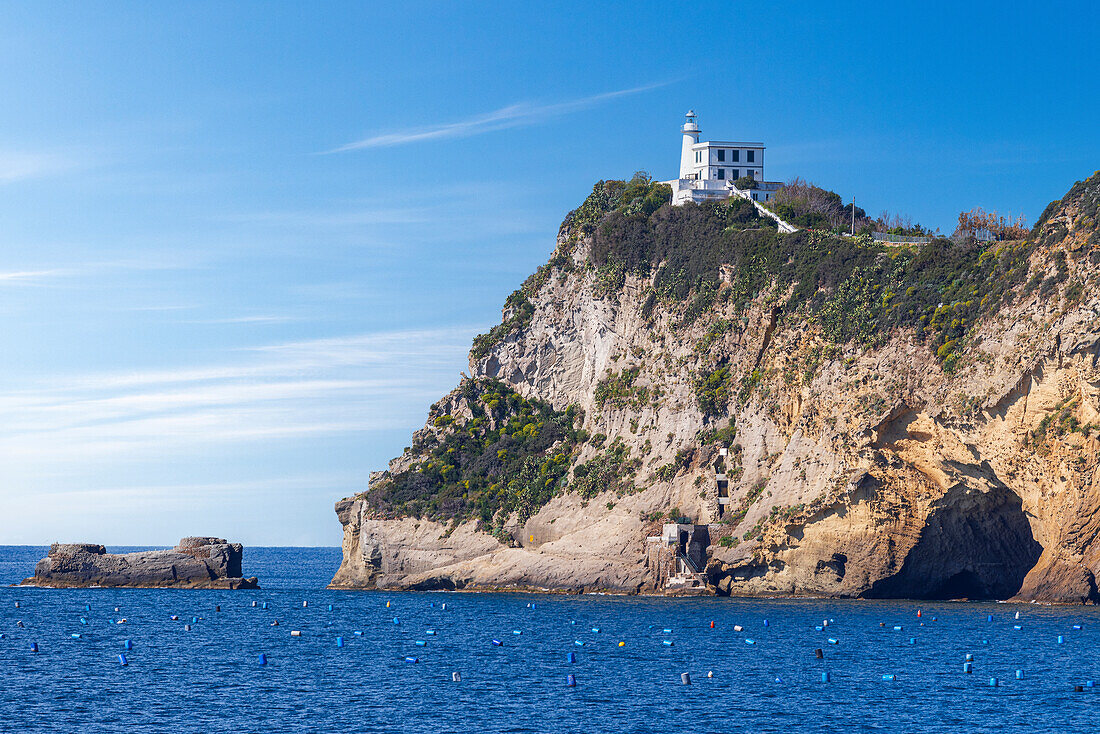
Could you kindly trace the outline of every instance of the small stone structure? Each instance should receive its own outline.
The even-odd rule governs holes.
[[[104,546],[96,544],[52,544],[47,557],[36,563],[34,576],[23,581],[21,585],[53,587],[94,587],[252,589],[260,588],[255,577],[243,578],[242,573],[243,545],[212,537],[185,537],[173,550],[145,551],[122,554],[108,554]]]
[[[704,572],[707,561],[707,550],[709,543],[709,525],[665,523],[661,535],[647,538],[646,547],[646,565],[654,577],[654,588],[673,594],[701,594],[714,593],[709,586]]]

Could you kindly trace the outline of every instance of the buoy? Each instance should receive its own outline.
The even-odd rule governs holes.
[[[666,634],[670,634],[674,631],[673,630],[669,628],[666,628],[662,631]]]
[[[625,647],[625,641],[619,641],[618,646],[619,647]]]
[[[896,675],[894,674],[883,674],[882,676],[882,680],[885,681],[896,681]]]
[[[279,623],[277,619],[275,620],[273,620],[269,626],[279,626]]]
[[[992,622],[993,620],[993,619],[992,615],[987,615],[987,622]]]
[[[80,619],[80,623],[83,625],[87,625],[87,621],[86,618],[82,617]]]
[[[264,610],[268,609],[268,604],[265,600],[265,602],[262,602],[261,607]]]
[[[971,653],[966,653],[964,659],[964,661],[968,662],[972,662],[973,660],[973,654]]]
[[[598,633],[600,632],[600,628],[592,628],[592,632],[594,633]]]
[[[353,631],[353,635],[358,636],[362,636],[362,631]]]
[[[302,606],[304,608],[306,608],[308,605],[308,601],[304,600],[303,599]]]
[[[903,627],[899,625],[895,625],[893,628],[894,631],[902,631],[903,629]]]
[[[196,617],[192,617],[192,624],[194,624],[198,622],[198,618]]]
[[[404,658],[406,662],[417,663],[419,662],[419,658],[417,657],[408,656]]]
[[[733,628],[735,632],[739,632],[743,631],[743,627],[740,625],[735,625],[734,628]]]
[[[989,686],[992,687],[997,687],[998,685],[998,679],[992,676],[989,680]]]
[[[522,635],[522,631],[518,630],[513,630],[512,633],[514,635]]]
[[[293,637],[300,637],[302,636],[302,632],[298,630],[292,630],[289,634]]]
[[[1022,670],[1016,670],[1015,672],[1015,676],[1017,680],[1021,680],[1025,677]]]
[[[426,646],[426,642],[424,641],[418,640],[414,642],[416,646]]]
[[[184,631],[191,631],[191,629],[192,629],[190,624],[185,624],[184,627]]]
[[[179,620],[179,616],[177,615],[171,615],[170,618],[171,621],[177,621]]]
[[[344,639],[341,635],[336,638],[336,646],[339,647],[343,647],[344,645]]]
[[[832,645],[838,645],[838,640],[835,638],[828,638],[828,643]]]
[[[452,681],[455,682],[461,682],[461,674],[456,671],[452,673]]]
[[[830,673],[828,672],[825,672],[821,673],[821,681],[824,682],[829,682],[830,680]]]
[[[20,602],[16,601],[14,604],[15,608],[20,608]]]
[[[1075,685],[1074,688],[1074,692],[1083,692],[1083,686],[1079,685]]]
[[[707,674],[707,678],[713,678],[713,671],[708,671]]]
[[[819,648],[815,650],[815,658],[818,659],[823,659],[823,649]]]
[[[393,624],[400,624],[400,622],[399,618],[395,617],[394,619],[393,617]]]
[[[90,611],[90,606],[89,604],[85,604],[85,611]]]
[[[387,601],[385,605],[387,607],[385,608],[390,608],[391,604],[390,601]]]
[[[119,663],[123,666],[125,666],[128,664],[127,659],[125,655],[120,653],[118,656]]]
[[[503,643],[499,640],[493,638],[492,643],[495,646],[502,646]]]
[[[763,625],[764,627],[768,627],[769,625],[769,623],[767,619],[764,619],[763,621]]]
[[[22,620],[18,620],[15,625],[19,628],[25,628]]]
[[[1080,630],[1082,629],[1081,625],[1077,624],[1072,625],[1072,629],[1076,630]]]
[[[441,607],[444,611],[446,608],[446,603],[443,603],[441,606]]]
[[[1091,688],[1093,688],[1095,685],[1094,681],[1088,680],[1090,681],[1086,681],[1086,687]]]
[[[920,609],[918,609],[916,615],[919,619],[922,615],[922,613]]]
[[[1020,614],[1018,610],[1015,614],[1014,618],[1018,620],[1020,616]]]
[[[756,644],[754,640],[750,638],[746,638],[745,641],[746,644],[752,645]]]
[[[254,599],[251,603],[251,607],[255,608],[256,606],[257,608],[257,603]]]
[[[972,673],[972,662],[964,662],[963,668],[963,672],[967,674]]]
[[[684,671],[681,675],[681,680],[683,685],[690,685],[691,681],[690,674]]]
[[[262,666],[267,664],[267,659],[265,654],[261,652],[258,656],[258,664]]]
[[[911,637],[909,640],[910,645],[911,644],[915,644],[915,638]]]
[[[70,635],[72,639],[79,639],[83,636],[79,633],[73,633]]]
[[[125,650],[132,650],[133,646],[133,642],[129,639],[125,639],[123,643],[123,646]]]
[[[216,605],[215,607],[215,611],[217,612],[221,612],[220,605]]]
[[[662,644],[666,646],[673,646],[673,642],[669,640],[664,640],[663,639]]]
[[[712,621],[710,623],[710,628],[713,629],[715,628],[715,623],[716,622]]]
[[[36,642],[32,642],[30,647],[31,653],[35,653],[39,652],[39,648],[37,643]]]
[[[576,661],[576,657],[574,652],[571,652],[567,653],[567,662],[570,663],[575,663]]]
[[[329,603],[327,611],[332,612],[333,610],[333,605]]]
[[[1060,634],[1057,638],[1057,643],[1060,644],[1064,643],[1064,637],[1061,635]]]
[[[567,687],[576,687],[577,684],[575,676],[572,674],[568,674],[566,684]]]
[[[1013,628],[1015,630],[1022,630],[1022,626],[1020,625],[1014,625]]]
[[[580,646],[584,646],[585,644],[584,642],[579,640],[575,640],[575,645]]]

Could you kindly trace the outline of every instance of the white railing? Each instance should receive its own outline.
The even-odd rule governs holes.
[[[926,244],[931,242],[932,238],[927,236],[904,236],[878,232],[874,232],[872,235],[873,240],[877,242],[883,242],[901,244]]]

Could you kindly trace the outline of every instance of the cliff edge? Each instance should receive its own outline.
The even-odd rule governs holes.
[[[1002,599],[1096,602],[1100,552],[1100,232],[1100,172],[1052,203],[1027,236],[981,242],[972,236],[895,246],[811,229],[785,234],[741,200],[669,208],[649,181],[602,182],[562,226],[552,258],[506,302],[501,324],[476,339],[470,355],[471,376],[436,404],[404,453],[371,477],[367,491],[336,503],[343,530],[343,561],[332,588],[515,588],[575,591],[666,592],[678,557],[667,527],[704,527],[707,546],[699,568],[680,568],[717,594]]]

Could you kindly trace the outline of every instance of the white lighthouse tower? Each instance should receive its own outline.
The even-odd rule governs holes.
[[[696,156],[693,146],[699,142],[700,132],[696,116],[693,110],[689,110],[686,114],[686,120],[681,129],[682,133],[682,147],[679,174],[680,179],[690,178],[695,168]]]

